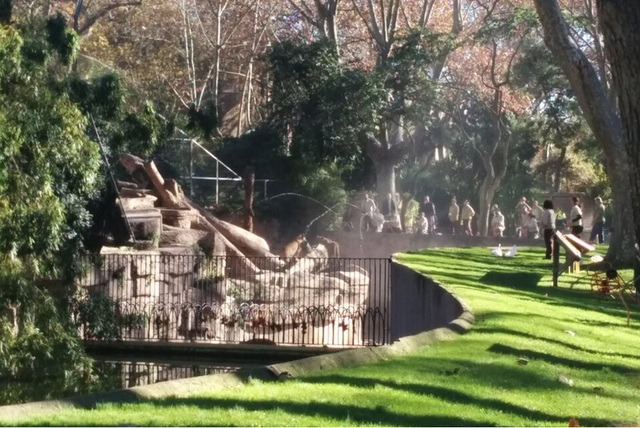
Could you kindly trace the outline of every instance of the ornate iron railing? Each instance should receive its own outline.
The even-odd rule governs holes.
[[[138,252],[105,255],[85,260],[86,273],[77,280],[79,291],[71,302],[72,318],[82,339],[93,340],[191,341],[214,343],[241,343],[245,342],[294,345],[358,346],[385,344],[389,339],[389,259],[355,259],[305,258],[288,261],[285,266],[278,258],[213,257],[169,254],[147,254]]]

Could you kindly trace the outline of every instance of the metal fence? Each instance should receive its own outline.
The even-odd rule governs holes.
[[[130,253],[105,255],[85,259],[86,273],[78,279],[79,293],[71,300],[71,311],[81,339],[93,340],[188,341],[214,343],[255,343],[291,345],[361,346],[387,344],[389,340],[390,259],[300,258],[284,264],[277,258],[214,257],[187,255]]]

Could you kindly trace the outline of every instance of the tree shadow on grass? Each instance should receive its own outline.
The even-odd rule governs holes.
[[[294,402],[270,400],[244,400],[191,397],[183,398],[170,398],[159,400],[148,400],[155,406],[173,407],[178,406],[194,406],[204,409],[236,409],[240,408],[244,411],[264,412],[277,409],[286,413],[330,418],[339,421],[348,421],[357,425],[372,424],[379,424],[389,426],[497,426],[486,421],[467,419],[454,416],[446,416],[425,414],[420,416],[395,413],[389,410],[384,406],[369,407],[315,402]]]
[[[491,327],[493,328],[485,327],[474,328],[474,331],[482,333],[491,333],[512,335],[515,337],[524,337],[562,346],[575,351],[611,357],[620,357],[624,358],[637,359],[638,355],[627,354],[623,353],[606,352],[588,349],[556,339],[547,338],[520,331],[504,328]]]
[[[531,291],[536,289],[540,281],[544,275],[540,273],[530,272],[505,272],[489,271],[479,279],[479,282],[486,285],[497,286]]]
[[[453,389],[434,385],[400,384],[394,381],[362,378],[354,378],[337,375],[331,375],[320,378],[304,379],[310,383],[332,383],[340,385],[348,385],[353,387],[372,388],[379,385],[394,389],[421,395],[430,395],[449,402],[466,405],[472,405],[499,412],[539,421],[551,422],[560,426],[564,426],[572,415],[562,414],[551,414],[495,399],[475,396]],[[597,426],[607,426],[611,424],[610,420],[591,418],[581,418],[580,422],[584,425]]]
[[[617,364],[606,363],[602,362],[596,363],[575,360],[526,349],[519,349],[506,345],[495,343],[488,348],[487,351],[503,355],[510,355],[516,357],[525,357],[545,361],[552,364],[556,364],[578,369],[599,371],[604,369],[608,369],[614,372],[622,374],[627,374],[635,371],[635,368]]]

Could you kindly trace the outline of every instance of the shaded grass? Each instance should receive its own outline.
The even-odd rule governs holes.
[[[445,342],[375,364],[315,373],[303,378],[272,382],[254,381],[243,387],[183,398],[156,399],[136,404],[104,404],[93,410],[64,411],[49,417],[28,416],[7,423],[14,425],[100,425],[309,426],[565,426],[570,417],[576,417],[582,426],[637,424],[640,420],[640,346],[638,331],[640,313],[636,304],[632,305],[631,326],[626,325],[626,312],[618,300],[590,294],[586,274],[562,275],[559,288],[551,287],[551,264],[542,260],[542,249],[521,249],[514,260],[491,257],[487,248],[460,249],[435,249],[398,256],[399,261],[441,282],[471,305],[476,315],[476,323],[470,332],[453,341]],[[574,380],[573,388],[557,381],[560,375]],[[518,359],[527,359],[527,365],[519,365]]]

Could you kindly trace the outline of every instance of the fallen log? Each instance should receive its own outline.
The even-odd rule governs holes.
[[[217,218],[196,204],[185,197],[184,200],[189,206],[198,211],[198,213],[223,234],[228,239],[232,242],[247,255],[261,257],[278,257],[270,252],[269,246],[264,239],[242,228]]]
[[[197,221],[200,230],[206,230],[206,231],[219,233],[219,236],[224,244],[226,249],[232,256],[236,256],[240,261],[240,263],[248,269],[249,273],[254,274],[254,275],[260,273],[260,269],[250,260],[231,242],[217,229],[202,216],[198,215]]]
[[[165,181],[158,171],[153,160],[148,162],[144,163],[144,169],[154,188],[158,194],[164,207],[177,209],[182,208],[189,208],[188,204],[167,190],[164,185]]]

